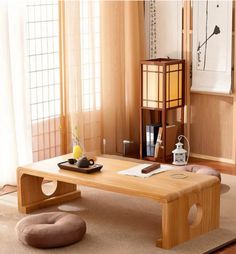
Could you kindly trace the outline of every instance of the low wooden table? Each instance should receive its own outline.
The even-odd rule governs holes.
[[[130,168],[138,164],[137,162],[121,160],[103,157],[98,157],[96,163],[103,164],[103,168],[101,172],[90,174],[86,174],[63,170],[57,168],[57,163],[68,159],[71,155],[67,155],[31,164],[17,169],[18,185],[18,207],[20,212],[29,213],[37,209],[51,205],[55,205],[81,197],[80,192],[77,188],[77,184],[114,192],[154,199],[162,205],[162,238],[157,240],[157,246],[168,249],[176,245],[219,227],[220,189],[220,181],[215,177],[191,173],[179,170],[168,171],[146,178],[141,178],[130,176],[117,174],[118,171]],[[52,195],[48,196],[44,195],[41,188],[42,182],[44,178],[57,181],[57,189]],[[188,221],[188,216],[190,208],[195,203],[197,207],[197,215],[191,226]]]

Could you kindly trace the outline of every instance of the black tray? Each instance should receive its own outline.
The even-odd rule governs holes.
[[[103,166],[104,165],[99,164],[95,164],[90,166],[86,168],[81,168],[79,167],[75,164],[69,164],[69,162],[67,161],[63,162],[57,164],[60,169],[68,170],[82,173],[87,173],[87,174],[96,172],[100,171]]]

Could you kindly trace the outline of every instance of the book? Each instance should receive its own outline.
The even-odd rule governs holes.
[[[160,126],[161,128],[161,124],[157,123],[159,124],[151,124],[149,128],[150,130],[150,145],[154,147],[157,139],[159,128]]]
[[[161,146],[162,133],[163,129],[164,128],[160,127],[159,130],[157,138],[155,145],[154,157],[157,158],[158,158],[159,154],[159,150]]]
[[[159,129],[159,127],[162,125],[159,123],[155,124],[152,124],[146,125],[146,155],[149,156],[154,156],[155,146]]]
[[[176,141],[177,139],[177,135],[178,127],[175,125],[169,125],[167,126],[166,127],[166,155],[172,155],[172,150],[174,150]],[[161,140],[161,145],[160,142],[156,142],[155,147],[155,152],[154,157],[157,158],[163,157],[163,129],[161,126],[159,129],[157,140]]]

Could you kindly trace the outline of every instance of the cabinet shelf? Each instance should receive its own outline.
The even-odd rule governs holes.
[[[141,110],[140,133],[140,159],[149,160],[149,161],[158,162],[164,163],[172,161],[172,151],[175,147],[174,146],[177,140],[177,136],[180,134],[183,134],[184,129],[183,108],[180,107],[182,117],[177,122],[176,116],[177,108],[175,113],[169,115],[169,118],[164,111],[150,110]],[[153,140],[153,144],[147,149],[148,145],[147,144],[147,125],[157,126],[159,122],[160,126],[158,130],[158,135],[156,132],[152,134]],[[162,128],[162,132],[161,137],[162,143],[160,148],[159,146],[159,152],[157,158],[155,158],[155,151],[153,156],[147,156],[155,150],[156,142],[157,138],[160,134],[159,133],[160,128]],[[166,135],[164,140],[163,134],[164,128]],[[154,129],[156,127],[153,127],[153,131]],[[165,115],[163,118],[163,114]],[[162,119],[165,118],[165,120]]]

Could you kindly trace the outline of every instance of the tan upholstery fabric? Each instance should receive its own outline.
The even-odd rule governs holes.
[[[52,212],[48,213],[44,213],[35,215],[28,216],[19,221],[16,226],[16,230],[18,238],[22,243],[38,248],[51,248],[60,247],[72,244],[82,239],[86,231],[86,226],[85,221],[80,218],[79,216],[63,212]]]
[[[204,165],[190,165],[192,164],[181,167],[183,170],[196,173],[201,174],[211,175],[214,176],[218,177],[221,182],[221,176],[220,172],[219,172],[212,168]]]

